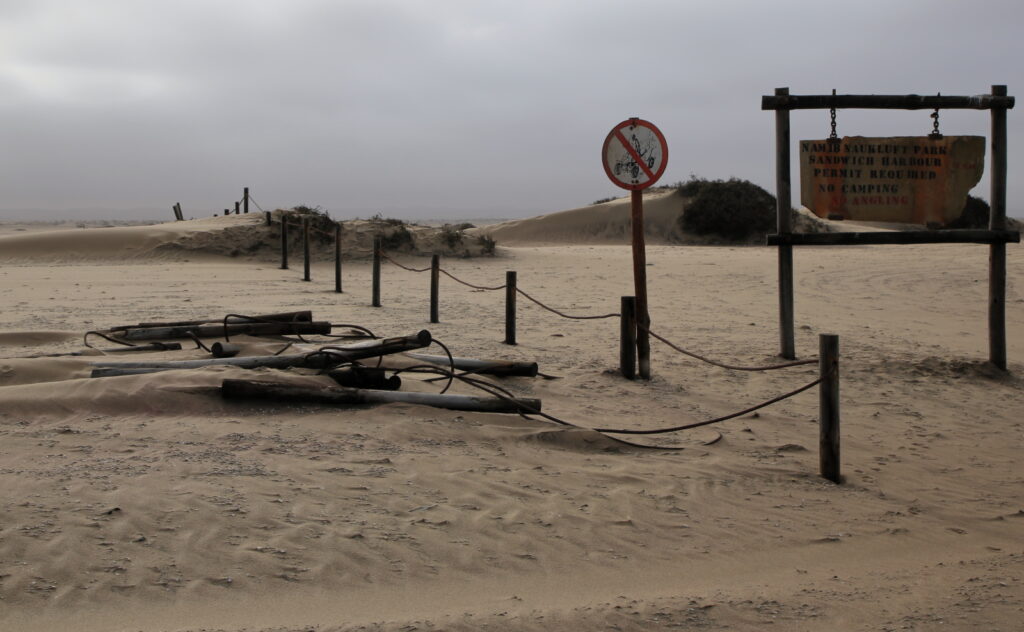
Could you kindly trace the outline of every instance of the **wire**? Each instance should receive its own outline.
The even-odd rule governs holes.
[[[750,366],[741,366],[731,365],[716,361],[679,347],[663,337],[651,331],[640,322],[636,325],[653,337],[664,343],[673,349],[683,354],[715,366],[731,370],[742,371],[767,371],[819,363],[817,359],[808,359],[773,365],[761,366],[754,367]]]

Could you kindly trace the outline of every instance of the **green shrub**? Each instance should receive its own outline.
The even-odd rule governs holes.
[[[443,244],[450,249],[456,249],[462,244],[463,238],[463,234],[460,229],[456,228],[449,224],[445,224],[441,229],[440,235]]]
[[[386,251],[396,251],[404,249],[411,249],[414,245],[414,240],[412,234],[403,223],[401,224],[392,224],[378,233],[381,238],[381,242],[382,248]]]
[[[496,241],[488,235],[481,235],[477,238],[481,246],[482,252],[484,254],[490,255],[494,254],[496,247]]]
[[[710,181],[694,177],[680,187],[682,194],[692,199],[679,220],[683,230],[701,235],[715,235],[729,239],[742,240],[754,235],[765,234],[774,227],[776,220],[776,202],[774,196],[749,181],[731,178],[727,181],[718,180]]]
[[[985,201],[972,195],[968,195],[961,215],[956,219],[945,226],[945,228],[958,229],[981,229],[988,228],[990,216],[990,205]]]

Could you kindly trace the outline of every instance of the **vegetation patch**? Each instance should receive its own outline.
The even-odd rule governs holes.
[[[685,231],[699,235],[713,235],[732,240],[743,240],[764,235],[774,228],[776,221],[776,198],[760,187],[746,180],[731,178],[727,180],[709,180],[693,176],[689,182],[679,184],[679,191],[691,200],[679,220],[681,228]]]

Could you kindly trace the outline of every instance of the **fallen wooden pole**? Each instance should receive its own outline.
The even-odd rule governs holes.
[[[259,399],[295,403],[318,403],[340,405],[403,403],[423,405],[454,410],[502,413],[532,413],[541,411],[541,401],[537,399],[507,399],[446,394],[434,394],[346,388],[314,388],[273,382],[227,379],[222,382],[221,393],[225,399]]]
[[[369,341],[314,351],[305,354],[214,358],[158,362],[94,362],[89,365],[93,367],[92,377],[106,377],[172,370],[202,368],[212,366],[233,366],[246,369],[257,368],[275,368],[282,369],[294,367],[321,369],[329,369],[347,362],[422,348],[432,343],[431,333],[424,330],[414,335]]]
[[[397,375],[387,376],[385,370],[380,368],[358,366],[354,365],[330,371],[326,374],[341,386],[346,387],[394,391],[400,389],[403,380]]]
[[[453,357],[454,369],[461,371],[469,371],[474,373],[501,376],[513,376],[536,377],[539,370],[537,362],[521,362],[502,360],[487,360]],[[408,357],[447,368],[451,368],[452,364],[447,356],[421,354],[417,353],[408,353]]]
[[[204,338],[240,335],[264,336],[271,335],[299,335],[327,334],[331,333],[331,323],[324,321],[309,322],[231,323],[225,326],[217,324],[137,328],[117,333],[123,340],[160,340],[196,337]]]
[[[228,317],[227,323],[246,323],[259,321],[288,322],[311,322],[313,318],[310,310],[272,314],[256,315],[249,318]],[[111,328],[111,332],[134,328],[161,327],[171,327],[200,325],[212,323],[223,322],[223,317],[188,321],[162,322],[145,322],[134,325]]]
[[[93,350],[106,354],[114,354],[134,352],[166,351],[182,349],[180,343],[158,343],[151,344],[101,349],[95,349]],[[61,353],[25,356],[26,359],[31,358],[61,357],[72,356],[81,356],[94,355],[89,351],[77,351]]]

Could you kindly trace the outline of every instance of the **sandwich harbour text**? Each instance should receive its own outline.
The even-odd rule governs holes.
[[[838,195],[845,199],[835,201],[840,205],[910,204],[911,200],[900,181],[937,180],[948,154],[946,145],[933,146],[847,141],[842,143],[802,141],[801,148],[820,193]],[[845,181],[839,184],[821,181],[832,178]]]

